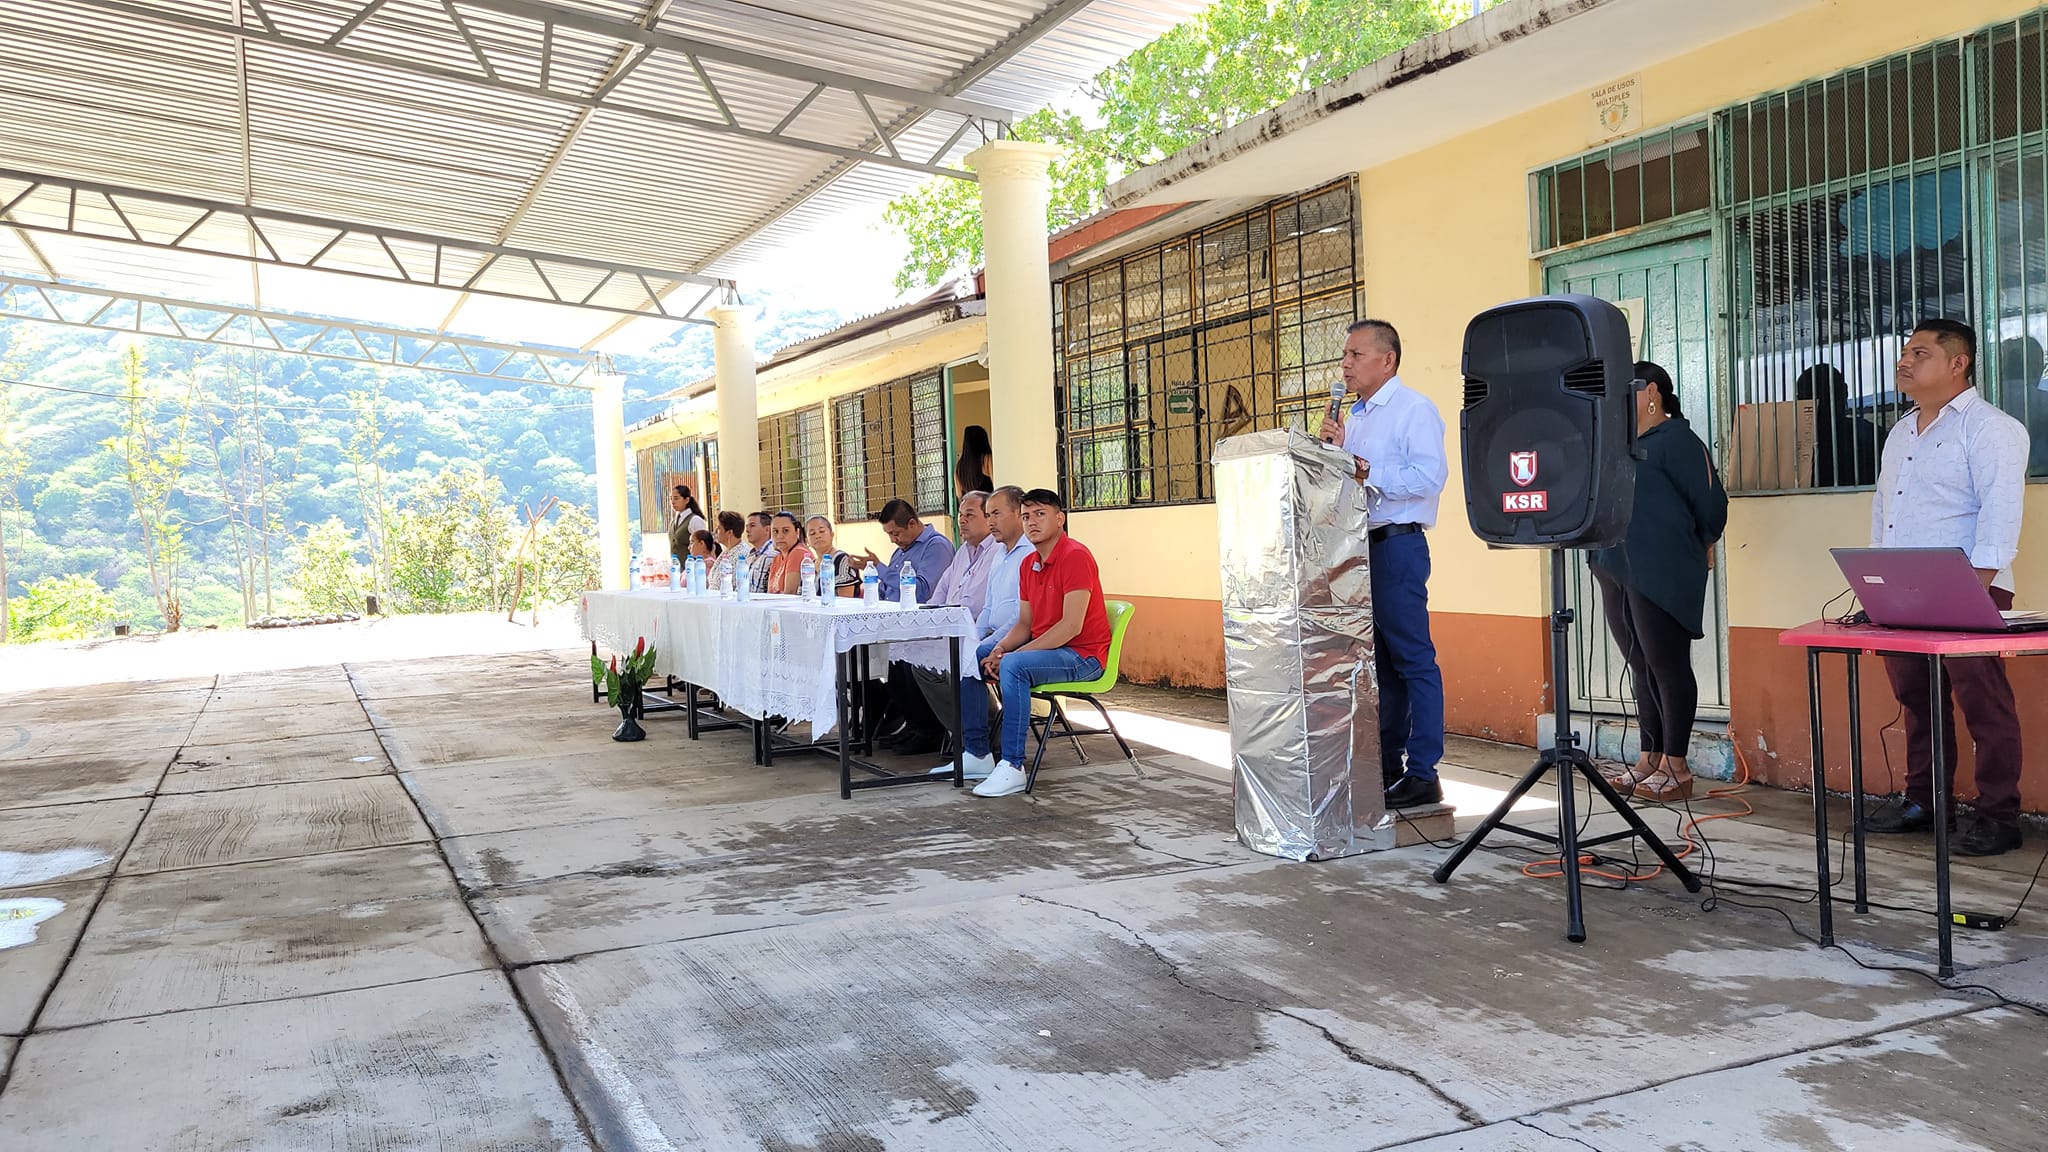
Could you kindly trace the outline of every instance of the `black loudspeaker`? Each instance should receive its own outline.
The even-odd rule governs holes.
[[[1635,449],[1632,345],[1627,320],[1611,303],[1589,296],[1560,294],[1502,304],[1475,317],[1468,326],[1463,351],[1464,400],[1460,421],[1468,518],[1476,536],[1500,547],[1601,547],[1621,542],[1633,510]]]

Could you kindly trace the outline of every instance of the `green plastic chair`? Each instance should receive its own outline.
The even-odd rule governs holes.
[[[1128,601],[1106,600],[1105,610],[1111,630],[1111,639],[1101,675],[1090,681],[1059,682],[1037,685],[1032,692],[1032,698],[1048,703],[1050,713],[1044,718],[1032,717],[1031,724],[1037,743],[1027,775],[1026,794],[1033,790],[1047,742],[1062,737],[1071,740],[1082,762],[1087,763],[1087,756],[1080,743],[1079,737],[1108,735],[1115,739],[1125,758],[1136,769],[1136,757],[1121,735],[1098,696],[1114,687],[1118,678],[1121,653],[1134,605]],[[1076,728],[1071,725],[1060,702],[1062,698],[1082,700],[1096,708],[1107,730]]]

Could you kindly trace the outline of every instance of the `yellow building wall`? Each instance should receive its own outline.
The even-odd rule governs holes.
[[[1459,363],[1464,326],[1481,309],[1542,290],[1542,265],[1531,254],[1529,173],[1592,147],[1587,99],[1574,96],[1414,155],[1361,171],[1361,271],[1368,313],[1394,322],[1404,338],[1403,380],[1430,395],[1445,415],[1455,453],[1462,377]],[[1905,0],[1858,0],[1825,5],[1640,71],[1647,130],[1695,119],[1731,103],[2033,10],[2036,4],[1974,0],[1928,5]],[[1867,544],[1868,495],[1739,499],[1730,517],[1730,619],[1735,626],[1787,623],[1781,604],[1806,603],[1811,614],[1841,583],[1817,542]],[[1537,616],[1546,611],[1541,553],[1491,552],[1464,528],[1462,482],[1454,464],[1434,545],[1433,609]],[[2023,576],[2022,599],[2048,605],[2048,563]],[[1778,571],[1766,579],[1744,570],[1752,563]],[[1616,76],[1587,76],[1588,91]],[[2036,491],[2030,503],[2048,499],[2048,491]]]
[[[1542,291],[1542,264],[1531,255],[1529,173],[1595,147],[1586,96],[1547,105],[1420,153],[1377,166],[1361,151],[1361,274],[1368,313],[1394,322],[1405,338],[1404,380],[1430,396],[1444,413],[1456,453],[1462,331],[1472,315],[1500,302]],[[1803,656],[1776,648],[1777,630],[1813,619],[1844,584],[1826,549],[1868,544],[1870,494],[1850,493],[1735,499],[1726,538],[1734,733],[1755,773],[1778,783],[1805,784],[1811,773]],[[1898,0],[1845,0],[1796,13],[1778,22],[1651,67],[1617,64],[1616,75],[1585,76],[1587,90],[1629,73],[1640,72],[1647,130],[1695,120],[1731,103],[2031,12],[2035,2],[1964,0],[1934,5]],[[1432,607],[1455,727],[1470,731],[1477,699],[1487,700],[1504,729],[1515,729],[1525,708],[1547,708],[1543,690],[1524,696],[1491,677],[1468,678],[1458,671],[1487,670],[1501,654],[1542,681],[1546,580],[1541,554],[1488,551],[1465,527],[1461,479],[1454,465],[1433,547]],[[2013,665],[2030,751],[2025,791],[2030,809],[2048,807],[2048,691],[2048,660]],[[2018,576],[2020,604],[2048,608],[2048,485],[2030,485]],[[1872,661],[1865,672],[1867,745],[1873,749],[1894,709],[1881,667]],[[1846,767],[1831,755],[1830,784],[1846,785]]]

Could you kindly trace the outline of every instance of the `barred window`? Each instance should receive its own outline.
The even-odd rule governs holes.
[[[1676,218],[1711,207],[1712,182],[1707,125],[1694,122],[1607,147],[1537,173],[1531,180],[1537,249],[1553,249]]]
[[[1966,143],[1978,134],[1976,101],[1965,92],[1965,43],[1952,40],[1759,98],[1720,114],[1725,174],[1733,402],[1731,488],[1754,492],[1874,485],[1882,438],[1907,405],[1892,384],[1900,347],[1918,321],[1939,315],[1974,322],[1982,253],[1970,222],[1980,211]],[[1996,327],[1980,323],[1988,347],[1996,347]],[[1980,378],[1995,400],[1996,384]]]
[[[759,422],[760,470],[765,510],[772,513],[787,510],[805,515],[825,513],[829,510],[826,483],[826,449],[823,406],[814,406],[766,418]],[[744,514],[754,509],[737,509]]]
[[[1310,430],[1339,374],[1345,330],[1357,317],[1354,186],[1347,180],[1268,205],[1064,279],[1055,286],[1055,343],[1062,482],[1076,509],[1212,500],[1210,457],[1216,439],[1287,424]]]
[[[948,509],[947,433],[943,376],[937,368],[835,399],[834,416],[840,519],[868,520],[892,498],[908,499],[923,515],[944,515]]]

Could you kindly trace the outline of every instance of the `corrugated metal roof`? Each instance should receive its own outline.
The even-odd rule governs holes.
[[[1019,115],[1047,104],[1204,5],[1196,0],[456,0],[15,0],[0,8],[0,157],[20,171],[565,256],[723,276],[844,211],[903,193],[928,175],[854,158],[875,146],[877,122],[891,130],[902,161],[951,165],[980,142],[970,107]],[[129,290],[306,311],[311,295],[377,295],[376,321],[434,327],[453,311],[454,331],[582,346],[617,326],[617,317],[587,310],[501,299],[484,308],[442,288],[398,284],[384,296],[309,271],[38,233],[33,239],[60,276]],[[17,236],[0,231],[0,270],[33,275],[45,272]],[[824,151],[763,137],[781,127]],[[484,330],[511,317],[518,332]]]

